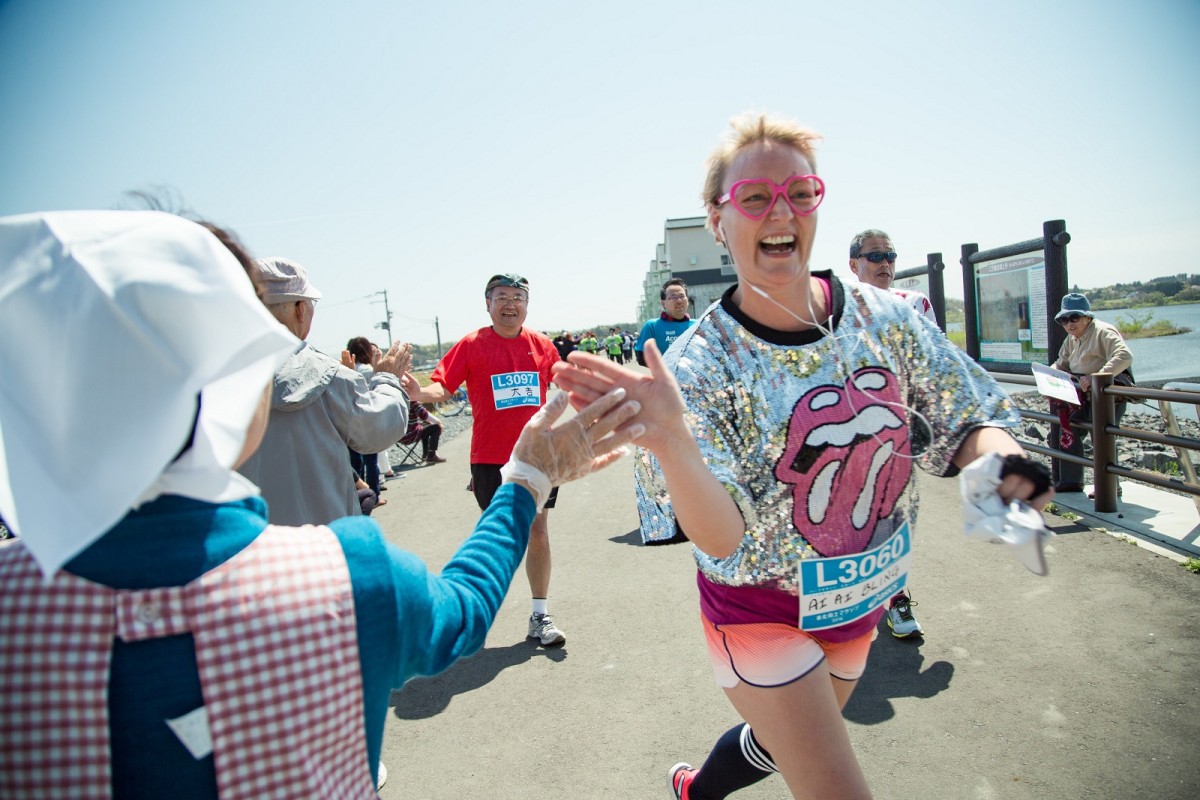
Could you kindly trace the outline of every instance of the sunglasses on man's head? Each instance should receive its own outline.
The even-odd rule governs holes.
[[[863,258],[874,264],[881,263],[885,258],[890,263],[895,263],[898,254],[890,250],[886,252],[875,252],[860,254],[859,258]]]
[[[1073,313],[1058,319],[1059,323],[1063,325],[1080,321],[1084,315]]]

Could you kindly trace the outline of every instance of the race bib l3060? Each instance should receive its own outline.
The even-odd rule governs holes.
[[[807,632],[843,625],[865,616],[886,602],[906,586],[911,557],[911,536],[909,526],[906,521],[885,543],[871,550],[859,554],[802,560],[799,565],[800,605],[800,627]]]

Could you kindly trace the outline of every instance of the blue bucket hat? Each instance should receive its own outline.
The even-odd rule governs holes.
[[[1090,303],[1087,297],[1082,294],[1076,293],[1069,293],[1062,298],[1061,305],[1061,310],[1055,315],[1055,321],[1074,313],[1082,314],[1090,317],[1094,316],[1091,311]]]

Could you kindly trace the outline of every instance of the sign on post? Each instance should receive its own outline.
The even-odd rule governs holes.
[[[975,294],[977,306],[977,329],[979,345],[979,361],[986,363],[1044,363],[1048,360],[1049,346],[1047,326],[1046,269],[1043,253],[1029,254],[981,262],[975,265]]]
[[[921,274],[903,278],[897,277],[893,283],[893,288],[906,291],[917,291],[931,298],[931,293],[929,277],[928,273]]]

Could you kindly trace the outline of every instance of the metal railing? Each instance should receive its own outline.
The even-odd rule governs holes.
[[[1169,404],[1174,402],[1187,403],[1200,408],[1200,391],[1167,388],[1159,389],[1113,385],[1113,376],[1106,373],[1097,373],[1091,376],[1092,422],[1071,422],[1071,428],[1091,432],[1093,453],[1091,459],[1063,452],[1057,449],[1018,439],[1027,451],[1092,468],[1095,488],[1094,507],[1096,512],[1109,513],[1117,511],[1118,478],[1124,478],[1190,495],[1200,508],[1200,488],[1188,451],[1200,451],[1200,439],[1179,435]],[[1116,463],[1117,437],[1124,437],[1175,448],[1184,475],[1184,479],[1139,469],[1132,469]],[[1153,400],[1158,402],[1168,426],[1168,434],[1163,434],[1115,425],[1117,398],[1125,400]],[[994,379],[1011,384],[1037,386],[1031,375],[993,374]],[[1056,415],[1019,407],[1021,417],[1051,423],[1059,422]]]

